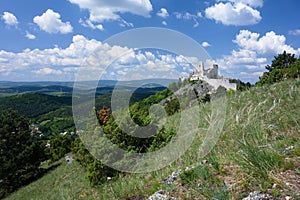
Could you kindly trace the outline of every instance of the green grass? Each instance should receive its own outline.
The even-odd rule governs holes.
[[[159,189],[165,190],[168,195],[181,199],[241,199],[253,191],[257,190],[271,194],[277,198],[282,199],[286,196],[290,196],[296,199],[300,199],[300,194],[296,194],[300,189],[300,184],[294,180],[300,180],[300,79],[257,88],[253,88],[249,91],[232,93],[227,96],[226,119],[220,138],[213,150],[204,158],[199,160],[197,153],[205,132],[212,120],[210,103],[200,106],[202,112],[199,132],[190,149],[180,158],[167,167],[158,171],[142,174],[124,174],[100,186],[91,187],[85,178],[84,170],[76,161],[69,165],[63,163],[58,168],[50,172],[40,179],[20,189],[6,199],[145,199]],[[161,183],[165,178],[174,171],[179,169],[183,171],[186,167],[192,165],[196,167],[192,170],[181,174],[178,180],[169,185]],[[290,150],[284,150],[289,146],[295,146]],[[203,159],[208,161],[204,164],[200,163]],[[275,183],[277,187],[272,188]],[[175,114],[174,118],[179,117]]]
[[[21,188],[16,192],[7,197],[7,199],[21,199],[26,200],[37,199],[41,200],[60,199],[78,199],[84,196],[88,196],[92,197],[95,190],[89,186],[88,182],[85,179],[85,174],[83,168],[76,162],[72,162],[72,164],[66,164],[63,159],[57,164],[61,164],[57,168],[49,172],[41,178],[25,187]]]

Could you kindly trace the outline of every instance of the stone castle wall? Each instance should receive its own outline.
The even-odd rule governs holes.
[[[192,74],[191,74],[189,79],[193,81],[194,80],[202,80],[207,82],[211,85],[216,89],[220,86],[222,86],[226,88],[227,89],[231,89],[236,90],[236,85],[235,83],[231,83],[228,81],[230,80],[219,76],[218,71],[218,65],[214,64],[213,67],[205,70],[204,67],[203,63],[200,63],[199,65],[199,69],[195,72]]]

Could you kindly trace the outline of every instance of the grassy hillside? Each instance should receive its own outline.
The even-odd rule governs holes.
[[[200,124],[201,128],[191,147],[184,155],[169,166],[159,171],[143,174],[122,174],[118,177],[100,186],[90,187],[86,180],[84,171],[76,161],[70,164],[64,163],[35,182],[20,189],[6,199],[146,199],[158,190],[164,190],[166,195],[180,199],[241,199],[247,196],[250,192],[257,191],[274,196],[273,199],[284,199],[288,196],[294,199],[300,199],[300,108],[300,80],[295,80],[275,84],[270,86],[256,87],[244,92],[231,93],[227,96],[226,115],[226,121],[218,143],[210,153],[204,158],[198,160],[197,153],[211,120],[211,105],[207,103],[200,106],[202,115]],[[178,170],[182,170],[177,179],[168,184],[163,182],[171,173]],[[186,167],[191,167],[189,171],[185,171]],[[174,118],[178,117],[175,113]]]

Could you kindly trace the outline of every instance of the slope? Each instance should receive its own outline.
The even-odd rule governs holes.
[[[197,153],[204,137],[202,133],[206,132],[211,121],[211,108],[209,103],[200,105],[203,117],[200,123],[202,128],[188,151],[180,158],[164,169],[150,173],[142,174],[122,174],[117,178],[113,179],[102,185],[95,187],[90,187],[80,166],[75,162],[69,165],[64,164],[37,181],[12,194],[7,199],[46,199],[146,199],[158,190],[163,190],[164,195],[181,199],[241,199],[247,197],[250,192],[259,191],[254,194],[270,195],[274,199],[284,199],[288,197],[295,199],[300,198],[300,116],[300,80],[291,80],[272,85],[252,88],[248,91],[227,94],[226,115],[226,121],[217,144],[211,152],[204,158],[198,158]],[[171,173],[175,178],[169,182],[164,180],[168,179]]]

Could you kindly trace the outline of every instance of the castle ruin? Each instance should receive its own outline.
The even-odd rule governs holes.
[[[213,65],[211,68],[207,69],[204,68],[204,64],[202,61],[199,65],[198,69],[191,74],[190,75],[189,80],[194,81],[198,80],[202,80],[205,81],[211,85],[216,89],[220,86],[222,86],[226,88],[227,90],[230,89],[236,90],[236,84],[234,83],[230,83],[229,78],[226,78],[218,74],[218,66],[217,64],[213,64]]]

